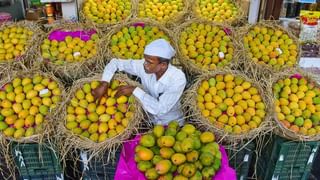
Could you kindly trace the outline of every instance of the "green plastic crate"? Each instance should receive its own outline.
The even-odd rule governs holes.
[[[245,180],[248,179],[250,166],[251,166],[254,154],[255,148],[255,142],[251,142],[245,145],[245,143],[243,144],[238,145],[232,149],[229,149],[227,150],[229,159],[229,165],[235,169],[237,174],[237,179],[241,180]]]
[[[297,142],[289,141],[285,139],[275,135],[267,145],[258,161],[258,179],[273,180],[307,180],[309,177],[311,171],[312,165],[319,148],[320,142]]]
[[[62,169],[57,157],[57,154],[52,150],[44,145],[34,144],[21,144],[13,143],[11,147],[11,152],[15,162],[16,166],[18,169],[21,179],[26,180],[30,179],[31,180],[63,180],[64,178]]]
[[[116,169],[117,164],[120,156],[120,150],[122,149],[120,149],[115,153],[115,157],[114,162],[104,163],[107,162],[107,158],[106,154],[103,158],[103,160],[95,160],[93,159],[89,162],[86,161],[87,157],[87,153],[83,152],[81,152],[81,168],[84,174],[83,179],[86,180],[113,180],[115,175]]]

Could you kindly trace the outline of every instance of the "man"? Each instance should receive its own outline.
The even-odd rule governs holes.
[[[180,70],[170,64],[171,59],[175,55],[175,51],[167,41],[163,39],[159,39],[152,42],[145,47],[144,56],[144,60],[130,60],[112,59],[109,64],[105,67],[102,78],[102,84],[92,91],[95,99],[99,99],[104,95],[113,76],[117,70],[126,72],[133,75],[140,77],[143,87],[143,89],[133,86],[120,86],[115,96],[118,97],[122,95],[128,96],[132,94],[141,102],[143,107],[151,116],[153,123],[158,124],[165,125],[174,120],[178,120],[179,124],[183,125],[182,113],[180,106],[180,99],[186,84],[185,74]]]

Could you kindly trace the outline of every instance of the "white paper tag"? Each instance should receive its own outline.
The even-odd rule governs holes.
[[[249,158],[249,155],[247,153],[244,157],[243,162],[248,162]]]
[[[280,48],[276,48],[276,49],[279,53],[280,54],[284,53],[283,52]]]
[[[79,52],[74,52],[73,56],[76,57],[76,56],[80,56],[82,54]]]
[[[43,95],[48,93],[50,91],[47,89],[42,89],[39,93],[39,95]]]
[[[219,56],[220,58],[224,58],[224,56],[225,56],[223,52],[219,52]]]
[[[279,161],[283,161],[284,160],[284,156],[281,154],[279,158]]]

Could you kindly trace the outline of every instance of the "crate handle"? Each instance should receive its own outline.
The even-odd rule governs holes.
[[[279,179],[279,175],[276,176],[276,178],[273,174],[272,180],[278,180]]]
[[[22,155],[22,152],[16,149],[15,150],[15,154],[18,159],[18,160],[20,163],[20,167],[25,167],[24,159]]]
[[[64,180],[64,178],[63,174],[58,175],[60,176],[56,175],[56,180]]]
[[[84,169],[83,167],[83,171],[89,170],[88,161],[87,153],[85,151],[81,151],[80,154],[81,159],[83,163]]]
[[[317,150],[317,146],[316,148],[313,148],[312,151],[311,155],[310,155],[307,163],[308,165],[313,162],[314,156]]]

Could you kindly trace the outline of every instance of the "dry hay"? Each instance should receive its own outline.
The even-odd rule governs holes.
[[[292,67],[285,65],[280,68],[275,68],[270,65],[260,62],[255,63],[249,55],[250,51],[251,50],[244,47],[243,38],[247,35],[250,30],[256,26],[260,26],[270,28],[276,30],[280,30],[288,35],[293,41],[296,46],[297,44],[297,49],[298,53],[296,62],[294,66],[298,65],[300,60],[301,54],[302,53],[299,41],[296,36],[295,36],[287,29],[286,29],[280,25],[278,21],[261,21],[256,24],[252,25],[247,24],[246,26],[242,27],[241,26],[237,32],[237,47],[240,47],[239,52],[244,58],[242,58],[242,63],[246,66],[255,66],[253,67],[262,69],[260,71],[265,75],[270,76],[274,73],[280,72],[286,69],[292,68]]]
[[[98,81],[101,79],[101,75],[96,75],[89,78],[80,79],[74,83],[68,92],[68,96],[64,97],[65,101],[59,110],[60,113],[57,118],[59,122],[59,126],[57,128],[57,142],[59,146],[62,162],[68,154],[72,154],[77,153],[77,150],[86,151],[90,156],[87,160],[102,158],[104,154],[107,154],[108,160],[112,160],[112,156],[116,151],[121,144],[126,141],[134,134],[138,133],[138,127],[141,121],[144,117],[144,113],[140,103],[136,99],[133,105],[135,108],[134,116],[128,121],[130,121],[124,132],[115,136],[111,138],[107,138],[105,141],[97,143],[87,138],[75,134],[66,128],[65,125],[66,116],[67,114],[66,109],[70,101],[74,96],[75,92],[80,88],[86,83],[94,81]],[[138,83],[129,79],[126,75],[122,74],[116,74],[113,79],[125,82],[130,85],[138,86]]]
[[[164,35],[168,37],[171,42],[170,43],[176,51],[177,49],[177,47],[176,47],[174,42],[173,41],[174,37],[170,30],[153,20],[144,18],[145,19],[137,18],[133,18],[135,19],[131,19],[130,21],[116,26],[111,30],[109,32],[104,38],[106,39],[103,41],[107,43],[107,45],[106,45],[109,52],[111,58],[122,58],[118,56],[116,56],[113,52],[112,54],[111,46],[112,36],[116,34],[117,32],[121,31],[121,29],[125,27],[136,26],[146,26],[155,27],[159,28],[160,31],[164,32]],[[178,62],[177,58],[173,58],[172,64],[177,65],[179,65],[179,60]]]
[[[320,134],[317,134],[313,136],[308,136],[297,133],[291,130],[284,126],[277,117],[277,113],[275,110],[275,98],[273,94],[273,87],[269,88],[271,89],[268,89],[273,96],[272,101],[273,108],[272,111],[273,113],[272,118],[274,122],[276,128],[274,133],[284,138],[295,141],[319,141],[320,139]],[[317,77],[313,74],[309,73],[298,68],[293,68],[295,69],[289,69],[279,73],[275,75],[273,79],[272,80],[272,85],[274,85],[278,80],[288,78],[296,74],[298,74],[305,78],[309,82],[314,83],[316,87],[320,88],[319,82]]]
[[[163,21],[165,20],[160,21],[157,19],[156,19],[149,17],[141,17],[139,14],[139,2],[144,0],[135,0],[136,8],[136,16],[137,18],[141,18],[143,20],[147,20],[149,19],[155,21],[164,26],[168,28],[172,29],[178,25],[178,24],[182,24],[186,19],[189,14],[189,10],[193,3],[188,0],[182,0],[184,5],[182,10],[177,12],[177,13],[172,16],[170,16],[169,20]]]
[[[192,75],[200,75],[205,73],[209,73],[220,69],[232,68],[233,66],[237,66],[238,63],[239,53],[237,53],[238,48],[238,44],[236,40],[235,39],[235,29],[228,25],[220,23],[215,23],[204,20],[198,19],[191,19],[186,22],[182,24],[176,29],[173,31],[175,32],[173,38],[174,36],[175,47],[178,47],[178,52],[177,50],[179,62],[183,67],[186,71]],[[230,30],[231,32],[231,40],[233,44],[234,48],[234,52],[232,60],[226,65],[225,66],[220,68],[216,66],[216,69],[212,70],[210,70],[206,68],[200,67],[191,61],[191,59],[182,53],[180,47],[180,37],[181,33],[185,31],[185,29],[189,27],[189,26],[194,23],[201,24],[207,24],[213,26],[218,26],[218,27],[223,29]]]
[[[37,51],[38,61],[41,65],[44,65],[45,70],[51,72],[60,78],[67,82],[71,81],[71,82],[78,78],[87,77],[88,74],[95,71],[97,67],[102,66],[102,62],[107,53],[105,48],[105,44],[102,38],[102,32],[92,24],[84,24],[80,23],[64,22],[65,23],[58,24],[52,27],[51,31],[50,31],[41,38],[41,42],[48,38],[51,33],[56,30],[72,31],[83,30],[95,30],[99,37],[96,46],[97,50],[96,54],[92,57],[88,58],[82,62],[65,62],[64,64],[60,65],[52,63],[49,59],[45,59],[42,57],[41,46],[39,46]]]
[[[244,24],[247,22],[245,10],[244,11],[243,6],[241,6],[240,2],[239,2],[235,0],[230,0],[237,8],[238,12],[237,16],[232,20],[224,20],[223,23],[224,23],[235,26],[239,25]],[[208,20],[211,21],[206,17],[205,17],[200,14],[198,14],[197,10],[199,7],[199,3],[197,2],[201,0],[189,0],[191,1],[190,4],[194,5],[192,6],[191,7],[191,16],[197,18]],[[213,20],[210,22],[214,22]]]
[[[8,60],[0,60],[0,69],[1,73],[4,69],[23,69],[25,70],[32,67],[35,63],[34,60],[36,56],[37,48],[40,44],[40,40],[39,35],[40,37],[43,33],[38,24],[34,22],[30,21],[20,21],[18,22],[8,22],[1,24],[0,28],[0,32],[1,31],[7,28],[14,27],[22,27],[32,31],[33,33],[32,37],[28,39],[25,46],[26,48],[24,54],[14,59]]]
[[[186,114],[190,115],[192,121],[202,128],[209,131],[214,132],[219,140],[218,143],[224,142],[227,144],[232,145],[236,144],[245,140],[251,140],[263,134],[267,133],[272,130],[272,126],[271,117],[272,113],[271,108],[271,95],[265,92],[265,91],[256,79],[250,79],[242,73],[237,71],[225,70],[216,71],[211,73],[207,73],[202,75],[198,77],[196,82],[191,86],[189,90],[187,90],[183,98],[183,108]],[[256,128],[246,133],[238,134],[228,133],[212,124],[209,119],[203,116],[200,109],[198,108],[197,101],[197,90],[201,84],[203,80],[206,80],[219,74],[231,74],[235,76],[239,76],[252,84],[252,86],[257,88],[260,96],[262,97],[262,102],[264,102],[266,109],[266,114],[259,127]]]
[[[105,32],[109,31],[112,27],[126,22],[130,20],[132,18],[136,16],[137,6],[136,8],[135,2],[137,0],[130,0],[131,2],[131,13],[124,19],[120,21],[113,23],[97,23],[93,21],[89,18],[85,16],[84,11],[84,5],[85,1],[81,4],[80,8],[79,17],[80,22],[93,24],[94,26],[99,28],[100,29],[104,32]],[[109,0],[104,0],[107,1]]]

